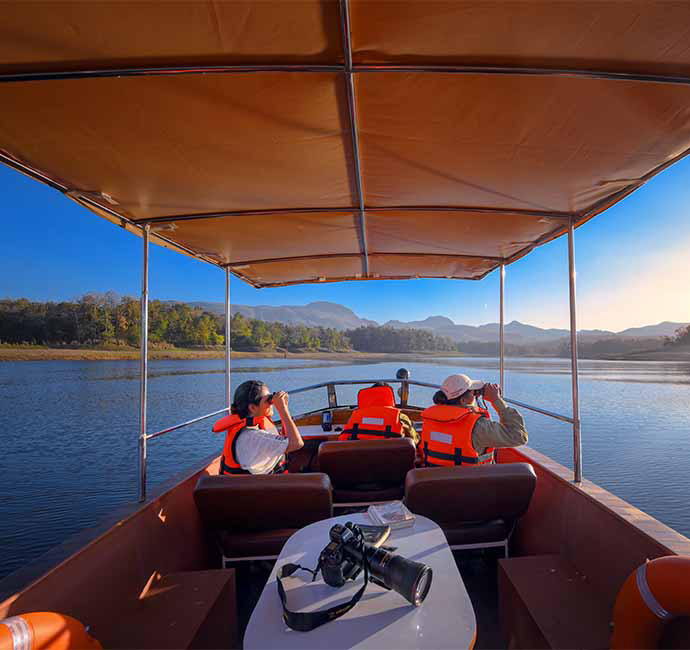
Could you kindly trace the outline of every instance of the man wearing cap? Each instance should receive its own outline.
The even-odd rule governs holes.
[[[502,398],[500,388],[497,384],[488,384],[480,380],[472,380],[467,375],[458,374],[447,377],[433,399],[435,405],[422,412],[423,428],[420,444],[420,450],[424,464],[430,466],[476,465],[493,462],[493,451],[495,447],[514,447],[526,444],[528,437],[523,418],[517,410],[508,406]],[[480,393],[491,403],[499,416],[499,422],[491,421],[488,411],[477,406],[475,399]]]

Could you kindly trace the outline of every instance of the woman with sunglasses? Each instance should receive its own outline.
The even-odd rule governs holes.
[[[286,454],[301,448],[304,443],[288,408],[288,394],[283,391],[271,393],[267,385],[259,380],[251,380],[243,383],[236,389],[230,415],[216,422],[213,428],[215,432],[226,431],[226,440],[220,468],[220,474],[264,474],[281,473],[286,471]],[[282,424],[282,432],[277,431],[271,420],[275,407]]]

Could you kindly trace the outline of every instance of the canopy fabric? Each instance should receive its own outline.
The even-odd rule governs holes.
[[[428,277],[478,279],[605,210],[690,151],[690,2],[438,2],[419,0],[168,2],[50,2],[2,2],[0,28],[0,160],[55,187],[94,212],[139,235],[148,223],[155,242],[223,267],[256,287],[343,280]]]

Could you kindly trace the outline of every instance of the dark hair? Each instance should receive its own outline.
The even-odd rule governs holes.
[[[249,417],[249,404],[258,404],[261,400],[262,388],[267,384],[258,380],[250,380],[244,382],[237,387],[234,394],[234,400],[231,406],[231,414],[236,414],[243,418]]]
[[[443,391],[439,390],[434,395],[432,399],[434,404],[439,405],[462,405],[462,402],[465,397],[473,391],[469,390],[457,397],[449,400]]]

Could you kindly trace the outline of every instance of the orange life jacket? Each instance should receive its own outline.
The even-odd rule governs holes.
[[[426,409],[422,412],[423,428],[420,440],[423,461],[425,466],[435,466],[474,465],[492,463],[494,458],[494,448],[487,448],[483,454],[479,454],[474,448],[472,442],[472,431],[476,422],[483,417],[490,417],[488,411],[478,408],[472,409],[464,407],[449,405],[435,405]]]
[[[391,386],[374,386],[358,391],[358,407],[351,415],[343,431],[339,436],[338,440],[378,440],[388,438],[396,438],[403,437],[403,428],[400,419],[400,410],[395,407],[395,398]]]
[[[213,425],[213,432],[227,431],[225,441],[223,453],[221,458],[219,474],[238,474],[242,475],[251,474],[248,470],[243,469],[237,460],[236,445],[240,433],[246,426],[257,426],[261,429],[267,430],[274,426],[269,418],[262,416],[254,418],[242,418],[238,415],[234,414],[222,418]],[[284,455],[282,460],[277,464],[271,473],[276,474],[287,472],[287,462]]]

